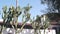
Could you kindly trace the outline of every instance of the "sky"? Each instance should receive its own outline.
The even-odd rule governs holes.
[[[28,3],[31,7],[32,6],[31,10],[30,8],[31,18],[35,17],[36,19],[36,15],[40,15],[45,14],[41,12],[43,11],[40,10],[44,10],[48,7],[47,6],[45,3],[44,5],[40,3],[42,2],[39,0],[18,0],[18,5],[21,7],[27,6]],[[6,5],[8,7],[12,6],[16,6],[16,0],[0,0],[0,14],[1,12],[2,14],[2,7]],[[21,22],[22,17],[20,16],[19,15],[18,22]],[[1,15],[2,17],[2,15],[3,14],[0,15],[0,19],[2,19]]]

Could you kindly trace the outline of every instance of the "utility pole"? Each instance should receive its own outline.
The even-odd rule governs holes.
[[[16,0],[16,10],[18,5],[18,0]]]
[[[15,14],[15,19],[14,17],[15,21],[16,33],[17,34],[17,27],[18,21],[17,23],[18,18],[16,13]],[[18,0],[16,0],[16,11],[17,12]]]
[[[16,12],[17,12],[18,0],[16,0],[16,7],[15,18],[14,17],[15,21],[16,24],[15,25],[17,29],[17,20],[18,20]]]

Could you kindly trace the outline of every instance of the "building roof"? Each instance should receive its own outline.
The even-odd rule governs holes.
[[[24,28],[28,29],[32,29],[34,28],[30,25],[32,24],[26,23],[26,26],[25,24]],[[13,28],[12,27],[10,24],[6,24],[4,25],[3,21],[0,21],[0,25],[3,25],[9,28]],[[19,22],[17,26],[19,28],[21,28],[23,24]],[[14,24],[14,26],[15,26],[15,25]]]

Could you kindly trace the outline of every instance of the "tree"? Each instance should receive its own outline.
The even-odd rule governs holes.
[[[44,34],[45,34],[45,29],[49,27],[50,23],[49,24],[49,19],[48,18],[44,21],[43,22]]]
[[[40,33],[41,34],[41,31],[40,30],[42,26],[41,21],[41,17],[38,15],[37,15],[35,20],[34,21],[34,16],[32,22],[33,23],[31,23],[34,30],[34,34],[39,34]],[[38,29],[39,33],[37,31]]]
[[[34,20],[34,17],[32,22],[32,26],[34,30],[34,34],[39,34],[40,33],[41,34],[41,31],[40,31],[42,27],[42,29],[44,29],[44,34],[45,34],[45,29],[48,28],[50,24],[50,20],[47,15],[40,16],[38,15],[36,16],[36,19]],[[36,31],[39,30],[39,33]],[[44,16],[46,16],[46,18]],[[43,18],[43,19],[42,19]],[[45,19],[44,19],[45,18]],[[43,23],[42,23],[43,22]]]
[[[47,4],[48,6],[48,10],[51,10],[48,12],[51,12],[56,13],[56,12],[60,13],[60,0],[41,0],[42,5],[43,4]]]
[[[30,4],[27,5],[27,6],[22,9],[24,9],[22,18],[24,18],[22,20],[23,24],[20,31],[22,31],[24,26],[25,26],[26,22],[30,20],[30,15],[29,10],[33,7],[28,5]]]
[[[23,9],[20,8],[20,6],[17,6],[16,8],[13,6],[10,7],[8,11],[7,10],[7,6],[4,6],[3,9],[3,13],[2,17],[3,19],[4,25],[7,25],[4,27],[10,27],[11,24],[12,28],[16,29],[16,34],[17,34],[17,28],[18,22],[18,18],[22,13],[22,19],[23,17],[22,22],[23,24],[21,28],[20,29],[20,33],[22,31],[24,26],[25,26],[26,22],[30,20],[30,13],[29,12],[30,8],[31,8],[33,7],[28,5],[30,4],[27,5],[29,6],[23,7]],[[15,24],[15,28],[14,26]]]
[[[40,34],[41,34],[41,31],[40,30],[42,26],[41,23],[41,18],[38,14],[36,17],[35,23],[36,21],[35,26],[36,27],[35,30],[36,34],[38,29]]]

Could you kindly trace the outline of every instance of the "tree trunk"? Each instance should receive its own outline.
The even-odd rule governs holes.
[[[44,29],[44,34],[45,34],[45,27]]]
[[[41,30],[39,28],[39,33],[41,34]]]

